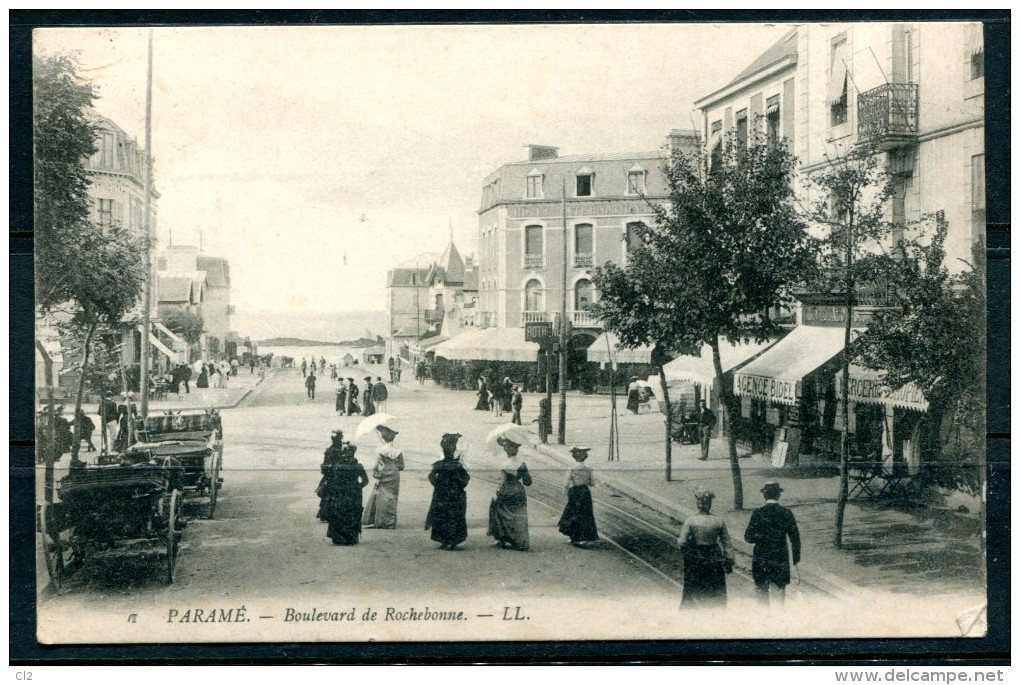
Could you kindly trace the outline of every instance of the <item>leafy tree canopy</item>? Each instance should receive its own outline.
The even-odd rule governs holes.
[[[204,329],[204,321],[201,315],[185,310],[169,307],[161,307],[159,313],[164,325],[183,339],[189,344],[194,345],[199,343]]]

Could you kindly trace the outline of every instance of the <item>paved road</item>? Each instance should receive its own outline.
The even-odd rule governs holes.
[[[41,637],[52,640],[108,641],[450,639],[666,637],[678,630],[678,586],[607,543],[594,550],[575,549],[556,529],[559,510],[534,499],[529,505],[531,552],[496,549],[484,534],[498,456],[484,445],[484,434],[504,420],[471,409],[474,396],[406,382],[391,388],[388,411],[400,418],[400,444],[408,465],[402,479],[397,530],[365,530],[360,546],[345,548],[333,546],[315,517],[318,468],[332,429],[341,428],[352,439],[359,417],[338,417],[333,410],[332,387],[327,382],[314,403],[306,398],[299,370],[283,370],[268,378],[240,408],[223,411],[225,437],[224,480],[215,520],[192,519],[185,531],[174,585],[161,583],[157,554],[94,562],[73,576],[61,596],[43,592],[39,607]],[[438,441],[443,431],[460,431],[472,480],[468,490],[469,538],[462,552],[440,551],[422,528],[432,490],[427,480],[429,465],[439,457]],[[562,468],[535,452],[524,455],[537,479],[563,482]],[[357,454],[369,470],[374,460],[371,439]],[[363,620],[365,610],[379,614],[375,620]],[[465,612],[459,620],[446,620],[457,612]],[[343,618],[353,609],[357,620]]]

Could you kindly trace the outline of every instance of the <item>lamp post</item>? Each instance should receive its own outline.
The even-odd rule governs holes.
[[[145,270],[144,292],[143,296],[141,358],[139,386],[140,397],[140,416],[145,419],[148,413],[150,358],[150,342],[151,326],[150,315],[152,292],[152,269],[151,246],[152,236],[151,213],[152,175],[151,132],[152,83],[153,42],[153,34],[150,28],[148,39],[148,50],[145,117],[145,155],[144,212],[145,248],[144,252]],[[129,415],[129,426],[131,421]]]
[[[558,444],[565,445],[566,411],[566,367],[567,339],[567,275],[568,263],[567,248],[568,244],[567,233],[566,186],[565,180],[566,176],[565,171],[562,180],[562,285],[561,312],[559,336],[559,387],[560,393],[558,427]]]

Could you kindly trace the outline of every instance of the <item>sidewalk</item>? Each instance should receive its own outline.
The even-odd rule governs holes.
[[[542,445],[537,449],[568,467],[572,462],[568,447],[581,444],[593,448],[588,462],[603,483],[680,522],[696,512],[693,491],[698,485],[716,492],[713,513],[725,519],[738,555],[738,565],[750,570],[751,548],[742,538],[752,511],[764,502],[759,490],[766,481],[777,480],[785,489],[780,502],[792,510],[798,521],[802,543],[802,559],[799,569],[803,580],[831,594],[842,597],[863,590],[879,589],[896,593],[950,594],[984,594],[985,580],[981,544],[981,524],[977,512],[961,513],[948,509],[881,500],[851,499],[845,510],[843,549],[836,550],[832,543],[838,482],[837,470],[802,467],[776,468],[763,459],[752,457],[740,459],[745,509],[733,511],[733,486],[726,439],[712,439],[709,460],[700,462],[700,446],[672,444],[672,482],[665,481],[663,420],[658,412],[634,415],[619,406],[620,461],[608,461],[609,399],[602,397],[568,395],[566,446]]]

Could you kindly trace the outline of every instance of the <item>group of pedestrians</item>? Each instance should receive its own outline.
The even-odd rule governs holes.
[[[391,383],[399,383],[400,381],[402,370],[402,363],[399,356],[395,357],[391,356],[388,360],[388,366]]]
[[[373,382],[371,376],[366,376],[364,391],[362,392],[353,377],[339,378],[335,396],[335,412],[341,416],[351,416],[355,415],[370,416],[378,412],[386,412],[389,391],[381,376]]]
[[[302,377],[305,377],[310,373],[314,375],[318,371],[318,375],[324,375],[326,368],[326,361],[324,357],[320,357],[318,364],[313,357],[310,364],[305,358],[302,358],[300,366],[302,374]]]
[[[690,608],[722,606],[726,601],[726,575],[732,573],[734,566],[734,554],[732,542],[725,521],[711,513],[714,492],[700,488],[695,493],[698,512],[684,522],[678,541],[684,563],[684,578],[682,606]],[[778,604],[785,600],[785,588],[791,581],[791,553],[794,567],[799,563],[801,552],[799,532],[793,512],[777,503],[783,490],[779,482],[771,481],[762,486],[761,493],[767,502],[753,513],[744,534],[745,541],[753,545],[752,558],[752,577],[758,599],[767,604],[773,594]]]
[[[491,411],[495,416],[500,417],[506,412],[512,412],[511,422],[518,425],[522,425],[521,412],[523,405],[523,395],[521,386],[514,384],[508,376],[502,381],[489,381],[482,375],[478,380],[476,410]]]
[[[366,470],[355,458],[356,446],[343,440],[342,432],[334,431],[332,445],[325,452],[317,494],[321,497],[318,517],[328,523],[327,536],[337,545],[357,544],[362,528],[392,529],[396,527],[401,474],[405,465],[402,452],[393,444],[398,432],[383,423],[375,429],[381,440],[372,474],[375,484],[366,505],[362,506],[362,490],[370,483]],[[510,423],[496,440],[505,457],[499,468],[501,479],[490,503],[487,533],[500,548],[525,551],[530,549],[526,488],[533,482],[526,464],[518,454],[527,436],[522,428]],[[466,541],[468,532],[466,519],[467,503],[466,489],[471,478],[464,465],[458,444],[461,434],[451,431],[443,434],[440,441],[441,459],[433,463],[428,477],[433,493],[424,528],[431,531],[430,537],[444,550],[455,550]],[[576,462],[566,482],[567,504],[559,523],[559,529],[575,546],[586,547],[599,539],[590,491],[595,482],[591,468],[584,464],[590,449],[576,446],[571,452]]]

